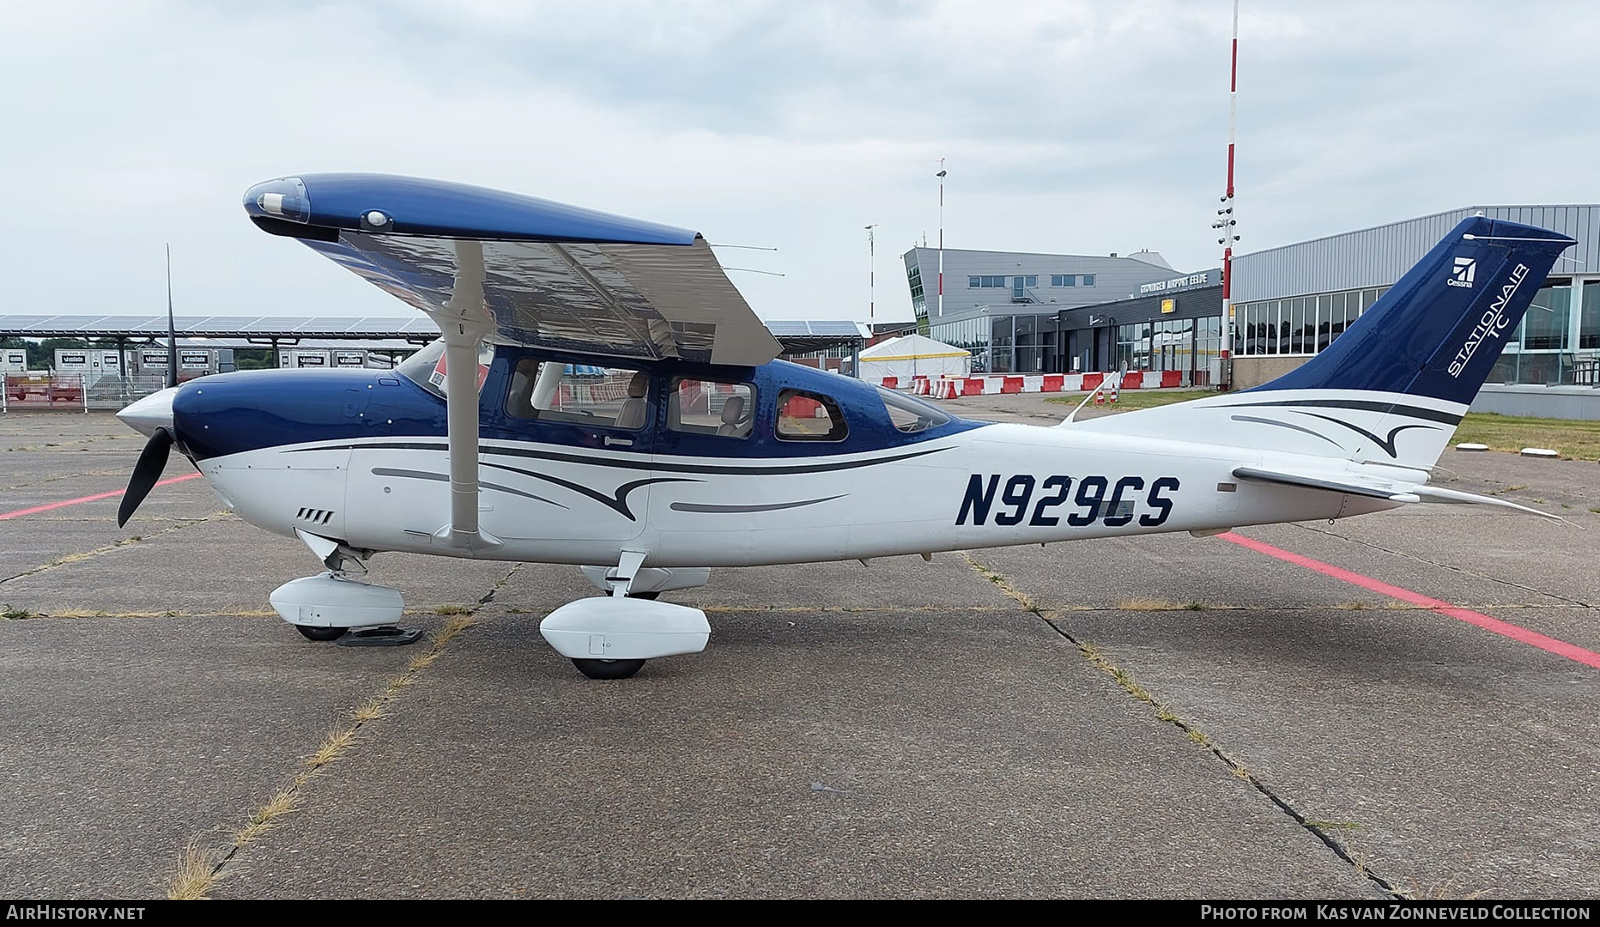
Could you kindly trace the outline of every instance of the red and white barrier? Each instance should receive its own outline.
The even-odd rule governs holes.
[[[938,399],[958,398],[964,396],[1028,393],[1089,392],[1096,390],[1109,374],[1097,373],[1020,375],[1014,374],[977,376],[962,378],[931,378],[917,375],[908,386],[911,393]],[[1120,389],[1143,389],[1178,388],[1184,385],[1182,371],[1132,371],[1122,374]],[[886,376],[882,381],[885,388],[899,388],[900,378]]]

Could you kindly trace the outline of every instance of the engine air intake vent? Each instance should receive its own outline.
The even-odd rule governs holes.
[[[303,521],[317,525],[327,525],[335,513],[331,510],[301,507],[297,513],[297,520]]]

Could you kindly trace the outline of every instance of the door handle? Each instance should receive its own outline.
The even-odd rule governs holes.
[[[603,438],[604,446],[610,446],[614,445],[627,446],[631,447],[634,443],[632,439],[620,438],[616,438],[608,435]]]

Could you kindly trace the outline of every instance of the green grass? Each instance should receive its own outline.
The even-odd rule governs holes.
[[[1508,416],[1492,413],[1468,413],[1458,426],[1450,443],[1482,443],[1492,450],[1516,453],[1527,447],[1555,449],[1563,459],[1600,460],[1600,421],[1572,420]],[[1095,406],[1092,402],[1084,413],[1110,414],[1165,405],[1217,395],[1213,389],[1163,391],[1123,390],[1114,405]],[[1049,398],[1049,402],[1075,407],[1083,401],[1083,395]]]
[[[1453,443],[1469,442],[1487,445],[1491,450],[1517,452],[1526,447],[1538,447],[1556,450],[1564,459],[1600,460],[1600,421],[1570,420],[1507,416],[1493,413],[1469,413],[1460,424],[1452,439]]]

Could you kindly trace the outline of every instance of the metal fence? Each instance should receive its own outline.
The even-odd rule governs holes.
[[[158,391],[165,386],[163,375],[122,377],[104,375],[85,387],[85,376],[75,374],[55,376],[4,376],[0,400],[0,411],[118,411],[137,399]]]
[[[60,376],[8,376],[4,378],[4,390],[0,397],[0,410],[10,411],[35,410],[61,410],[86,411],[84,379],[81,375]]]
[[[164,375],[159,374],[132,376],[103,376],[88,387],[85,396],[86,409],[98,411],[118,411],[137,399],[159,391],[165,387]]]

